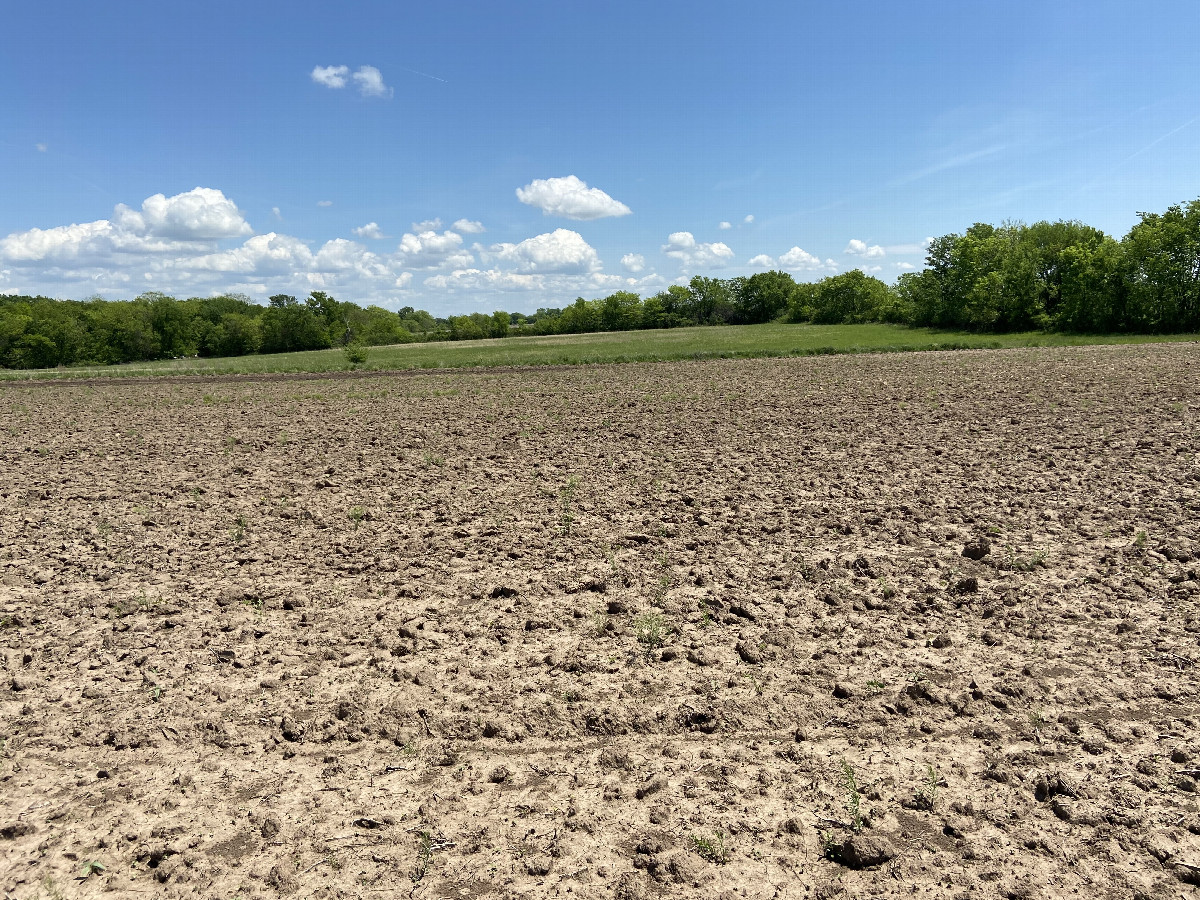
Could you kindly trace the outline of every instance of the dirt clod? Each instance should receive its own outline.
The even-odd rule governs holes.
[[[896,857],[896,850],[889,838],[867,832],[851,835],[841,846],[838,857],[843,864],[854,869],[861,869],[881,865]]]

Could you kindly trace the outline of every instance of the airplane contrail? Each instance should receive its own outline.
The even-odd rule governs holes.
[[[397,66],[404,71],[444,83],[448,83],[446,80],[437,76],[402,66]]]
[[[1194,117],[1189,121],[1165,134],[1138,150],[1123,160],[1122,163],[1127,162],[1144,153],[1171,137],[1175,134],[1185,129],[1196,122],[1199,117]]]

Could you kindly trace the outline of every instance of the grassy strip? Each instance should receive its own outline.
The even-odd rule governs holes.
[[[595,364],[721,358],[790,357],[829,354],[1117,344],[1200,340],[1200,335],[1069,335],[1034,332],[994,335],[939,331],[878,324],[829,326],[768,324],[748,326],[698,327],[676,329],[412,344],[370,348],[367,364],[357,368],[369,371]],[[225,358],[168,360],[101,367],[72,367],[44,370],[0,370],[0,380],[17,380],[174,375],[227,375],[269,373],[317,373],[354,369],[341,349]]]

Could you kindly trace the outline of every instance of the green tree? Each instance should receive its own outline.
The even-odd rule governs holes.
[[[605,331],[620,331],[637,329],[641,325],[642,311],[642,301],[638,294],[625,291],[619,291],[603,299],[600,306],[600,328]]]
[[[653,325],[648,324],[644,327],[672,328],[688,324],[692,300],[692,295],[688,288],[681,285],[671,285],[666,289],[654,295],[645,302],[643,312],[644,322],[647,315],[651,316],[654,321]],[[651,308],[653,312],[646,312]]]
[[[740,322],[759,323],[772,321],[778,318],[786,312],[790,296],[796,287],[796,283],[790,274],[780,271],[773,270],[753,274],[747,278],[737,280],[733,302]]]
[[[1101,242],[1093,246],[1082,244],[1065,247],[1059,256],[1057,267],[1058,296],[1052,321],[1053,328],[1058,331],[1107,333],[1125,329],[1125,302],[1126,286],[1122,245],[1106,235]]]
[[[263,353],[287,352],[327,348],[332,345],[324,319],[318,315],[314,307],[301,303],[292,295],[275,295],[270,298],[268,307],[262,314],[260,321],[262,334],[261,349]]]
[[[1134,330],[1152,332],[1200,331],[1200,198],[1186,204],[1170,206],[1163,214],[1139,213],[1140,219],[1123,241],[1129,281],[1128,326]]]
[[[570,306],[563,309],[557,323],[559,333],[590,333],[602,330],[599,305],[596,301],[589,301],[579,296]]]
[[[890,288],[883,282],[856,269],[848,272],[826,278],[817,284],[814,292],[812,322],[822,324],[864,323],[879,320],[881,311],[891,303]]]
[[[496,338],[507,337],[510,332],[510,325],[511,319],[510,314],[498,310],[493,313],[491,320],[490,336]]]

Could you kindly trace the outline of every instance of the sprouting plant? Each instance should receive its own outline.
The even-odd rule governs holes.
[[[559,492],[561,511],[560,519],[563,535],[569,535],[574,518],[572,507],[572,502],[575,496],[579,482],[577,476],[570,476]]]
[[[592,617],[592,629],[597,637],[601,637],[607,632],[610,621],[610,617],[605,610],[597,610]]]
[[[917,805],[921,808],[930,811],[934,811],[938,795],[940,778],[933,764],[927,764],[922,783],[916,794]]]
[[[639,642],[645,646],[647,654],[662,646],[665,641],[667,630],[666,619],[658,612],[649,612],[641,615],[634,622],[635,633]]]
[[[1029,572],[1036,568],[1043,563],[1047,555],[1045,551],[1041,551],[1022,557],[1018,556],[1013,548],[1010,544],[1006,549],[1008,554],[1007,565],[1009,569],[1018,571]]]
[[[348,515],[349,519],[353,522],[356,530],[359,528],[367,513],[366,509],[361,506],[354,506],[349,510]]]
[[[440,467],[444,465],[444,458],[440,455],[425,451],[422,456],[422,467],[427,468],[431,466],[435,466]]]
[[[895,588],[889,583],[885,577],[880,577],[878,580],[881,594],[884,599],[890,599],[895,596],[896,592]]]
[[[106,866],[101,862],[94,860],[87,860],[82,864],[79,877],[85,879],[94,874],[101,874],[106,870]]]
[[[729,854],[725,845],[723,832],[716,830],[712,838],[695,834],[691,835],[689,839],[692,849],[702,858],[712,863],[720,865],[728,862]]]
[[[713,619],[710,612],[708,603],[705,598],[701,598],[698,602],[698,607],[702,614],[702,618],[698,624],[701,628],[706,628],[713,624]]]
[[[667,555],[663,554],[660,558],[660,574],[655,589],[652,605],[661,607],[665,600],[671,585],[672,578],[670,561]]]
[[[872,693],[877,693],[883,690],[887,686],[885,681],[878,679],[871,679],[866,682],[866,689]]]
[[[1147,531],[1141,530],[1137,532],[1134,542],[1134,546],[1139,550],[1143,550],[1146,546],[1148,539]]]
[[[244,539],[245,533],[248,523],[243,515],[240,515],[235,519],[234,526],[231,531],[231,536],[235,543],[239,543]]]
[[[841,762],[841,785],[845,794],[844,806],[850,817],[850,827],[856,833],[861,832],[865,826],[866,821],[861,809],[861,795],[854,770],[850,764],[843,758]]]
[[[418,833],[418,859],[411,876],[412,882],[419,882],[426,874],[433,854],[433,841],[431,831],[423,830]]]
[[[824,830],[819,833],[819,838],[822,856],[825,858],[835,862],[839,861],[842,849],[841,845],[837,842],[835,834],[832,830]]]

